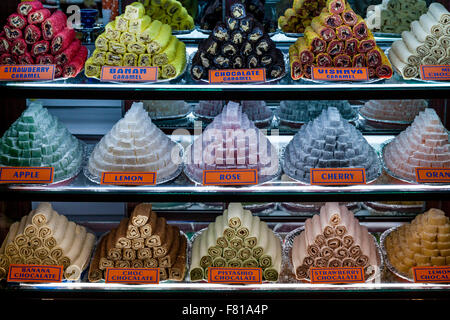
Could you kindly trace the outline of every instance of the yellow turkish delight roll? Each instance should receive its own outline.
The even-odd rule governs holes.
[[[95,49],[93,53],[91,58],[93,59],[94,63],[99,65],[103,65],[106,63],[106,59],[107,53],[106,51],[98,50],[100,49]]]
[[[97,65],[94,61],[94,60],[91,56],[85,63],[85,75],[88,77],[95,77],[99,78],[101,74],[101,65]]]
[[[128,52],[139,54],[147,53],[146,52],[146,46],[144,43],[140,42],[135,42],[128,44],[127,47]]]
[[[145,8],[143,4],[139,2],[134,2],[125,7],[125,11],[124,15],[126,19],[130,20],[137,19],[141,18],[145,13]]]
[[[134,53],[127,53],[123,55],[123,66],[137,66],[138,62],[138,55]]]
[[[129,21],[128,31],[133,33],[135,34],[139,34],[145,30],[150,24],[151,22],[151,18],[148,16],[146,15],[141,18],[132,20]]]
[[[105,36],[108,40],[113,41],[119,41],[121,34],[121,32],[116,29],[116,22],[114,21],[110,22],[105,26]]]
[[[167,64],[161,67],[161,77],[166,79],[173,78],[179,75],[183,69],[186,63],[186,48],[184,42],[178,40],[177,45],[177,49],[175,58]]]
[[[178,30],[190,30],[194,28],[194,22],[192,17],[191,16],[187,16],[189,17],[183,21],[181,21],[178,25]]]
[[[116,25],[115,23],[116,30],[123,32],[128,31],[129,21],[129,20],[125,18],[123,14],[121,15],[116,17],[115,19]]]
[[[153,54],[155,54],[161,52],[167,45],[170,39],[171,33],[172,31],[170,26],[166,24],[163,24],[157,36],[147,45],[147,49],[148,53]]]
[[[123,62],[123,57],[121,54],[117,54],[112,52],[108,52],[106,56],[106,59],[105,64],[111,66],[121,66]]]
[[[181,8],[181,9],[172,16],[173,20],[179,22],[183,21],[183,20],[187,19],[188,15],[186,8],[182,7]]]
[[[123,32],[120,37],[120,42],[126,45],[128,45],[130,43],[136,42],[136,38],[135,34],[128,31],[124,32]]]
[[[152,66],[152,56],[149,54],[140,54],[138,60],[138,66]]]
[[[108,39],[107,39],[105,34],[103,33],[97,37],[97,38],[95,42],[95,48],[104,51],[108,51]]]
[[[175,58],[177,51],[177,42],[180,42],[179,41],[176,37],[172,35],[170,38],[169,44],[167,46],[163,51],[157,54],[153,57],[153,65],[158,66],[162,66],[173,60]]]
[[[145,43],[150,43],[158,34],[163,24],[158,20],[153,20],[151,23],[144,31],[140,33],[138,37],[138,41]]]
[[[123,54],[127,52],[127,48],[125,44],[115,41],[110,41],[109,44],[109,51],[115,53],[119,54]]]
[[[172,16],[179,12],[183,7],[180,2],[179,2],[175,0],[168,0],[165,4],[164,6],[166,11],[168,15]]]

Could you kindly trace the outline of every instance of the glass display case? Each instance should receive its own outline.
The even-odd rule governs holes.
[[[50,212],[59,213],[94,236],[78,278],[49,283],[7,281],[8,267],[4,268],[0,285],[1,299],[24,303],[38,300],[61,302],[121,302],[136,305],[141,302],[164,307],[175,317],[198,314],[193,304],[218,306],[216,316],[265,315],[254,308],[268,306],[270,315],[293,307],[300,301],[314,306],[338,300],[347,306],[356,301],[370,302],[379,301],[403,306],[418,300],[432,302],[449,300],[449,280],[432,283],[414,282],[411,271],[397,271],[406,263],[398,257],[411,260],[410,266],[442,265],[442,272],[450,272],[449,236],[450,181],[417,183],[414,168],[442,169],[445,175],[450,167],[448,136],[448,105],[450,81],[405,80],[395,68],[392,77],[360,81],[325,81],[306,79],[292,80],[289,48],[304,34],[282,31],[279,18],[298,3],[267,1],[262,7],[270,18],[268,36],[282,53],[285,70],[280,77],[257,83],[212,83],[194,80],[191,69],[196,52],[213,31],[202,29],[208,20],[201,18],[208,2],[199,1],[193,30],[173,32],[174,36],[185,44],[187,65],[176,78],[149,82],[102,81],[79,73],[74,77],[42,81],[1,81],[0,142],[0,242],[5,244],[0,250],[0,262],[15,222],[17,228],[25,229],[27,217],[42,211],[42,204],[52,203]],[[117,233],[124,220],[131,221],[140,204],[150,203],[152,212],[179,231],[186,250],[181,250],[171,258],[184,257],[180,278],[170,272],[173,265],[164,267],[157,284],[110,283],[102,279],[90,282],[90,273],[103,240],[113,231]],[[213,283],[206,280],[207,268],[228,266],[227,262],[206,265],[202,279],[192,280],[196,260],[195,243],[218,218],[227,216],[234,205],[264,224],[275,236],[279,265],[275,282],[268,275],[258,284]],[[364,248],[371,251],[376,268],[359,283],[319,283],[299,274],[303,264],[293,260],[300,250],[295,238],[313,231],[312,223],[321,215],[325,221],[326,211],[337,211],[342,223]],[[192,165],[189,161],[197,140],[207,149],[209,142],[202,140],[213,129],[218,129],[224,148],[228,138],[245,141],[229,155],[235,160],[240,149],[244,164],[256,153],[252,167],[258,182],[222,184],[216,181],[207,185],[204,174],[208,170],[223,170],[229,174],[250,167],[212,163]],[[4,180],[1,170],[8,167],[31,167],[32,151],[50,146],[45,167],[54,167],[53,183],[12,183]],[[101,172],[156,172],[153,183],[134,185],[102,181]],[[335,176],[347,169],[363,167],[362,182],[339,182],[337,178],[320,182],[314,181],[313,169],[329,168]],[[417,233],[425,236],[417,246],[426,247],[428,256],[416,251],[426,262],[418,263],[408,244],[405,226],[424,224]],[[402,37],[401,33],[373,31],[376,45],[386,53]],[[154,169],[136,170],[145,155],[142,148],[152,156]],[[365,19],[370,1],[352,1],[351,5]],[[258,136],[254,146],[250,136],[234,136],[239,129],[252,129]],[[161,168],[170,165],[160,159],[174,160],[174,149],[178,162],[166,176]],[[259,175],[267,166],[262,160],[273,161],[271,174]],[[343,264],[342,259],[330,268],[357,267],[354,262]],[[96,50],[97,42],[83,43],[91,56]],[[402,230],[404,238],[394,245],[388,242]],[[439,224],[427,223],[426,213],[439,220]],[[269,150],[250,149],[263,141]],[[17,148],[30,149],[27,154],[13,155]],[[326,253],[308,253],[306,257],[323,258]],[[141,138],[148,138],[147,146],[138,144]],[[72,170],[71,162],[79,161],[78,167]],[[28,142],[39,137],[38,145]],[[437,147],[442,154],[433,155]],[[128,147],[133,153],[124,155]]]

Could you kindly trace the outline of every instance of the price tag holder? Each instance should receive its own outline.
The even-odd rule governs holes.
[[[209,84],[232,83],[243,83],[262,82],[266,82],[266,70],[263,68],[256,69],[233,69],[213,70],[209,70]]]
[[[329,81],[368,81],[369,79],[368,68],[364,67],[365,68],[347,68],[325,67],[318,67],[312,66],[312,74],[311,76],[312,80]]]
[[[102,175],[100,183],[110,185],[156,185],[156,180],[157,172],[102,172]]]
[[[159,284],[159,268],[106,268],[105,277],[105,283],[112,283],[135,284]]]
[[[253,185],[258,183],[258,175],[256,169],[235,169],[231,170],[203,170],[203,185]]]
[[[53,183],[54,171],[54,167],[0,167],[0,183],[25,183],[29,184],[36,183]]]
[[[208,267],[208,283],[229,284],[262,284],[262,268],[241,268],[219,267]]]
[[[415,168],[416,177],[416,181],[419,183],[450,183],[450,168],[437,168],[425,167]]]
[[[412,267],[413,273],[414,282],[421,283],[450,283],[450,266],[424,266],[422,267]]]
[[[116,66],[102,66],[101,81],[131,82],[156,82],[158,79],[158,67],[138,67],[130,66],[132,67]]]
[[[0,81],[31,81],[50,80],[54,80],[55,70],[55,65],[0,65]]]
[[[9,267],[7,281],[10,282],[62,282],[63,272],[63,266],[36,265],[11,264]]]
[[[311,185],[347,185],[362,184],[366,184],[366,176],[364,168],[310,168],[310,181]]]
[[[445,80],[450,80],[450,65],[421,65],[420,67],[420,71],[421,79],[424,80],[434,81]]]
[[[364,273],[364,269],[361,267],[350,267],[328,268],[319,268],[311,267],[310,270],[310,275],[311,283],[315,284],[318,283],[328,284],[349,283],[365,283]]]

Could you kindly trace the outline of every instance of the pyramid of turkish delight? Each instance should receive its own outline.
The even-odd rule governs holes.
[[[450,265],[450,219],[446,217],[444,212],[438,209],[433,208],[424,213],[417,215],[411,223],[404,224],[387,235],[384,244],[389,263],[400,273],[408,277],[412,278],[412,268],[418,266],[446,266]]]
[[[157,181],[163,181],[173,176],[178,169],[179,165],[172,160],[172,150],[178,154],[180,149],[178,145],[174,142],[153,124],[147,113],[143,108],[143,102],[135,102],[127,112],[100,141],[95,147],[89,159],[88,168],[90,174],[100,179],[102,172],[116,171],[121,172],[157,172]]]
[[[187,241],[186,237],[182,234],[177,226],[168,223],[164,217],[159,217],[152,209],[152,205],[145,203],[141,203],[136,206],[130,216],[121,220],[118,226],[105,234],[101,239],[94,254],[89,270],[88,278],[90,282],[98,282],[105,278],[105,268],[159,268],[160,276],[160,280],[170,280],[179,281],[183,280],[186,273],[186,261]]]
[[[331,107],[323,110],[320,116],[304,125],[294,136],[285,149],[283,168],[284,172],[290,177],[305,183],[310,183],[310,168],[365,168],[366,181],[371,181],[375,179],[379,176],[381,169],[380,161],[376,152],[357,129],[347,121],[342,118],[337,108]]]
[[[404,122],[411,123],[420,111],[424,111],[428,104],[427,100],[419,99],[415,99],[411,100],[371,100],[366,102],[359,110],[360,114],[364,117],[370,120]]]
[[[364,268],[366,279],[376,273],[379,268],[380,263],[374,239],[370,234],[365,226],[360,225],[358,221],[351,212],[344,206],[330,201],[320,208],[320,213],[306,220],[304,229],[299,235],[294,238],[292,245],[291,257],[295,275],[298,280],[310,279],[309,269],[312,267],[329,267],[333,268],[342,267],[360,267]]]
[[[385,148],[383,154],[383,158],[385,165],[396,177],[410,181],[416,181],[415,168],[423,167],[446,168],[450,168],[450,144],[448,140],[448,133],[434,109],[428,108],[418,114],[410,126],[391,141]]]
[[[383,51],[376,44],[375,39],[363,19],[353,11],[345,0],[328,0],[326,5],[318,16],[314,17],[311,21],[311,25],[306,27],[304,33],[303,37],[299,37],[294,44],[290,46],[289,51],[291,74],[292,79],[297,80],[301,78],[311,78],[312,70],[312,66],[321,67],[336,67],[340,68],[353,67],[368,67],[369,78],[390,78],[392,75],[392,68],[390,63]]]
[[[307,122],[312,120],[317,117],[321,114],[323,110],[331,106],[337,108],[341,115],[345,119],[352,119],[356,117],[356,112],[349,103],[348,101],[342,100],[317,100],[309,101],[301,100],[297,101],[293,100],[286,100],[280,102],[280,107],[277,114],[280,119],[295,122]]]
[[[277,78],[283,75],[285,71],[285,65],[283,53],[277,49],[273,40],[268,36],[260,22],[259,22],[250,15],[247,15],[245,7],[242,3],[236,3],[231,6],[230,15],[226,16],[224,21],[219,20],[216,24],[210,36],[199,44],[197,51],[192,59],[191,71],[191,75],[194,80],[208,80],[209,76],[209,70],[220,69],[249,69],[262,68],[266,69],[266,79],[272,79]]]
[[[88,265],[95,242],[95,236],[92,232],[87,231],[85,227],[68,220],[66,216],[57,213],[52,207],[50,203],[42,202],[27,215],[23,216],[21,220],[12,224],[7,235],[0,248],[0,279],[6,277],[8,273],[9,265],[14,264],[53,265],[62,265],[64,270],[63,277],[69,280],[79,280],[82,272]]]
[[[203,179],[203,170],[222,170],[245,169],[256,169],[258,173],[258,182],[260,183],[268,181],[276,177],[279,170],[279,163],[277,151],[264,134],[248,119],[247,115],[242,112],[242,106],[234,102],[229,102],[223,109],[222,113],[217,116],[205,129],[201,135],[195,139],[193,144],[188,148],[185,166],[185,173],[196,182],[200,183]]]
[[[260,220],[258,216],[253,216],[251,211],[244,209],[240,203],[230,203],[227,209],[211,223],[193,240],[191,264],[189,272],[191,281],[198,281],[207,279],[207,267],[226,267],[237,268],[242,267],[263,269],[263,280],[275,282],[279,277],[281,266],[281,243],[273,231],[269,229],[266,223]]]
[[[50,114],[47,109],[43,107],[41,103],[33,102],[27,108],[21,115],[8,129],[0,140],[0,165],[5,166],[21,166],[54,167],[54,182],[60,181],[73,177],[79,172],[83,157],[83,147],[80,141],[71,134],[64,125],[59,122],[56,117]]]
[[[420,65],[450,65],[450,13],[442,4],[435,2],[430,5],[427,12],[423,14],[416,20],[411,22],[409,31],[403,31],[401,35],[403,39],[393,42],[388,54],[394,68],[404,79],[420,78]]]

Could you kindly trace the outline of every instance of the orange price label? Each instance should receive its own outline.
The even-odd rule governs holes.
[[[158,67],[138,67],[130,66],[132,67],[116,66],[102,66],[101,81],[107,81],[130,82],[153,82],[157,81],[158,77]]]
[[[129,185],[154,185],[156,182],[156,178],[157,172],[102,172],[101,184],[106,184]]]
[[[262,268],[239,268],[217,267],[208,267],[208,283],[235,284],[262,284]]]
[[[209,84],[226,83],[235,83],[266,82],[266,71],[263,67],[258,69],[233,69],[213,70],[209,70]]]
[[[9,267],[7,281],[12,282],[61,282],[63,274],[63,266],[36,265],[11,264]]]
[[[416,168],[415,172],[416,174],[416,181],[419,183],[449,183],[450,181],[450,168],[439,168],[423,167],[419,167],[421,168]]]
[[[54,174],[54,167],[0,167],[0,183],[52,183]]]
[[[319,268],[312,267],[310,270],[310,275],[311,283],[323,283],[327,284],[340,283],[365,283],[364,273],[364,269],[361,267],[350,267],[328,268]]]
[[[312,67],[312,76],[311,76],[313,80],[332,81],[368,81],[369,79],[368,73],[368,69],[364,67],[365,68],[347,68],[325,67]]]
[[[0,65],[0,80],[5,81],[25,81],[52,80],[54,79],[55,65]]]
[[[258,183],[258,177],[256,169],[235,169],[231,170],[203,170],[203,184],[206,185],[250,185]]]
[[[146,284],[159,284],[159,268],[106,268],[105,277],[105,283],[123,283]]]
[[[413,274],[414,282],[427,283],[434,283],[439,282],[439,283],[443,282],[450,283],[450,266],[424,266],[422,267],[413,267]]]
[[[310,183],[313,185],[341,185],[362,184],[366,184],[366,177],[364,168],[310,168]]]
[[[421,65],[420,68],[421,79],[424,80],[450,80],[450,65]]]

